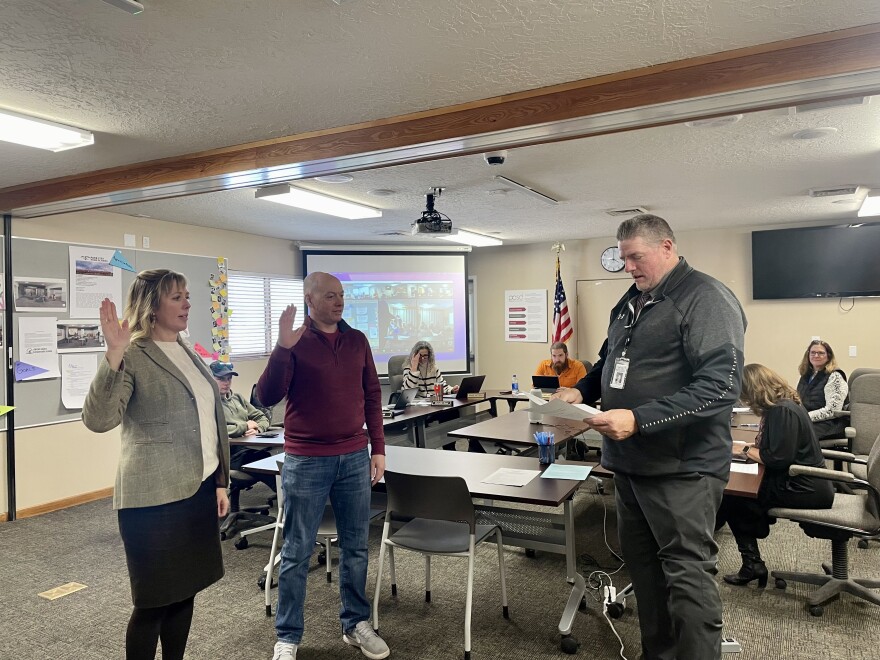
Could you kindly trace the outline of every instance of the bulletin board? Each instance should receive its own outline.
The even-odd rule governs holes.
[[[128,289],[138,272],[149,269],[165,268],[182,273],[186,277],[191,303],[187,341],[207,358],[228,355],[228,314],[226,308],[226,260],[221,258],[178,254],[132,249],[120,249],[116,251],[134,270],[121,269],[123,305],[117,305],[117,311],[121,315]],[[106,250],[111,248],[45,240],[12,237],[13,278],[38,278],[48,281],[67,280],[67,295],[71,296],[70,267],[70,245]],[[16,429],[81,419],[81,409],[67,409],[63,404],[61,378],[16,381],[14,396]],[[21,312],[14,311],[12,328],[3,328],[3,353],[8,357],[7,332],[13,339],[13,361],[25,361],[19,354],[22,345],[19,339],[19,318],[24,317],[56,317],[59,323],[71,317],[69,308]],[[0,400],[6,401],[5,379],[0,379]],[[0,418],[0,430],[5,430],[5,418]],[[0,272],[5,268],[0,249]],[[4,360],[4,368],[8,368],[8,360]],[[103,351],[97,357],[103,360]]]

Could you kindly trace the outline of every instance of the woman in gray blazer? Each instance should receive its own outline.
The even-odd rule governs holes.
[[[126,633],[126,660],[153,660],[161,638],[163,660],[182,660],[192,617],[195,594],[224,576],[218,518],[228,514],[229,448],[225,420],[216,384],[201,360],[180,340],[179,333],[186,329],[190,304],[184,275],[163,269],[139,272],[129,290],[124,322],[119,323],[114,303],[105,299],[100,308],[100,320],[107,347],[83,407],[83,421],[90,430],[103,433],[122,424],[122,443],[113,501],[126,554],[134,608]]]

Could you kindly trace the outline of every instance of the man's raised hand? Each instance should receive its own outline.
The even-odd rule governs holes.
[[[279,334],[278,345],[286,349],[293,348],[300,339],[307,328],[306,323],[294,329],[293,324],[296,314],[296,306],[292,304],[287,306],[280,316],[279,323]]]

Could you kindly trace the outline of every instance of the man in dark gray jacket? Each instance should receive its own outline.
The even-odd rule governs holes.
[[[713,539],[715,517],[729,473],[731,455],[730,412],[740,392],[746,318],[734,294],[720,282],[691,268],[678,254],[674,235],[666,221],[646,213],[622,222],[617,233],[620,255],[635,283],[611,312],[608,334],[595,367],[571,389],[558,395],[571,403],[601,401],[603,412],[589,421],[603,436],[602,465],[614,472],[620,543],[637,599],[644,658],[648,660],[709,660],[720,657],[722,611],[719,590],[714,578],[717,572],[717,546]]]

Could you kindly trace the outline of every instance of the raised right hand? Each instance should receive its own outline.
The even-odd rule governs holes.
[[[131,339],[131,333],[127,319],[120,326],[115,305],[109,298],[105,298],[101,304],[99,315],[101,326],[108,352],[120,353],[125,351],[129,344]]]
[[[294,329],[293,324],[296,314],[296,306],[291,304],[287,306],[280,316],[279,323],[279,334],[278,345],[286,349],[293,348],[300,339],[307,328],[306,323],[299,327]]]
[[[413,372],[417,372],[419,368],[419,363],[420,359],[418,354],[412,356],[410,363],[410,370]]]

